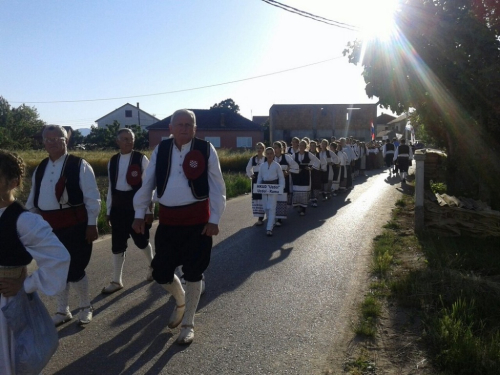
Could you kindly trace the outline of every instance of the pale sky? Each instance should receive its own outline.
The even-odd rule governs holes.
[[[200,0],[104,1],[100,0],[28,1],[0,0],[0,93],[14,108],[23,103],[36,107],[42,120],[52,124],[67,125],[77,128],[89,128],[99,118],[128,102],[162,119],[180,108],[207,109],[216,103],[231,97],[239,106],[243,116],[268,115],[270,107],[275,104],[375,103],[377,98],[370,99],[366,96],[360,68],[348,63],[342,52],[348,42],[359,36],[356,32],[332,26],[290,13],[259,0]],[[380,21],[380,12],[388,13],[381,5],[395,0],[280,0],[284,4],[340,22],[368,26]],[[157,95],[149,95],[219,84],[272,73],[320,62],[332,60],[311,66],[261,78],[196,90]],[[121,99],[88,101],[95,99],[119,98]],[[79,101],[65,104],[59,101]]]

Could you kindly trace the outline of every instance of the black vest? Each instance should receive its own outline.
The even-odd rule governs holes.
[[[60,176],[66,176],[66,184],[65,184],[68,195],[68,205],[73,206],[81,205],[84,203],[83,198],[83,193],[79,185],[80,175],[80,169],[82,158],[71,155],[68,154]],[[41,162],[37,168],[35,176],[35,187],[34,206],[38,209],[38,204],[41,182],[44,175],[44,172],[49,161],[48,157]]]
[[[299,169],[304,169],[308,167],[310,162],[309,153],[307,152],[304,153],[304,157],[302,163],[299,161],[299,157],[300,153],[298,151],[295,155],[294,153],[295,159],[295,160],[299,165]]]
[[[281,159],[279,163],[281,165],[289,165],[288,160],[287,162],[285,154],[282,154],[281,157]]]
[[[171,158],[173,147],[175,147],[173,138],[165,139],[159,144],[157,153],[155,175],[156,175],[157,195],[160,199],[166,189],[171,167]],[[208,171],[208,161],[210,154],[210,147],[209,142],[194,137],[191,143],[191,150],[197,150],[201,152],[205,160],[206,167],[202,174],[195,181],[188,180],[189,186],[195,199],[200,200],[204,200],[208,198],[209,194]]]
[[[118,175],[118,171],[120,152],[111,157],[110,161],[109,170],[109,175],[108,177],[110,181],[112,194],[114,194],[116,190],[116,186]],[[143,172],[142,165],[142,160],[144,156],[143,154],[137,151],[132,151],[132,156],[131,154],[130,160],[129,167],[133,165],[138,165],[142,173]],[[131,187],[134,192],[134,194],[141,188],[142,184],[142,178],[140,183]]]
[[[386,146],[386,152],[389,151],[394,151],[395,149],[395,148],[394,144],[390,143],[388,143],[384,146]]]
[[[11,266],[15,267],[24,266],[30,263],[33,258],[21,242],[18,235],[17,226],[17,222],[20,215],[27,210],[19,203],[15,201],[6,208],[3,214],[0,218],[0,265],[5,266]]]
[[[398,158],[400,154],[405,154],[409,155],[410,149],[408,145],[404,144],[405,145],[400,145],[398,148]],[[406,157],[410,157],[408,156],[403,156]]]

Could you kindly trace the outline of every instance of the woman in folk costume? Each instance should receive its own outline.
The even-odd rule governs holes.
[[[257,184],[268,184],[285,186],[285,180],[283,172],[280,165],[274,160],[275,155],[273,147],[268,147],[265,152],[266,158],[266,162],[261,166],[257,181]],[[267,217],[267,236],[271,236],[273,235],[272,231],[275,223],[276,213],[276,207],[278,194],[262,194],[262,204]]]
[[[278,141],[273,143],[273,146],[275,154],[274,160],[280,165],[284,175],[285,181],[285,186],[283,192],[283,194],[279,194],[277,198],[276,213],[276,226],[281,226],[281,220],[287,218],[287,214],[288,206],[291,205],[291,173],[295,174],[299,172],[299,166],[292,157],[288,154],[282,154],[282,150],[285,149],[280,141]]]
[[[320,160],[320,154],[317,142],[312,140],[309,145],[309,152],[313,154],[320,162],[320,169],[316,170],[317,169],[311,169],[311,203],[310,201],[312,207],[318,207],[318,198],[323,187],[322,184],[322,171],[325,171],[327,167],[327,160]]]
[[[22,159],[8,151],[0,150],[0,300],[0,308],[6,306],[17,293],[32,293],[36,291],[40,291],[47,295],[54,295],[64,290],[70,262],[70,254],[53,233],[49,225],[41,216],[27,211],[21,204],[17,202],[14,195],[17,188],[21,186],[25,168]],[[15,361],[16,357],[14,335],[7,323],[4,314],[0,312],[0,375],[16,375]],[[38,267],[31,275],[27,275],[27,265],[35,258]]]
[[[302,140],[299,144],[299,151],[294,156],[294,160],[299,164],[299,174],[292,174],[293,188],[293,200],[292,202],[294,207],[299,207],[299,212],[301,216],[304,216],[308,204],[311,191],[311,169],[320,170],[320,160],[310,152],[306,151],[307,145],[306,141]]]
[[[291,146],[287,149],[287,153],[291,155],[293,155],[299,151],[299,147],[300,139],[297,137],[293,137],[291,141]]]
[[[360,174],[361,176],[365,176],[366,164],[367,153],[368,151],[364,142],[361,142],[360,145]]]
[[[332,163],[333,176],[331,188],[332,194],[333,196],[337,196],[337,192],[339,191],[340,185],[341,174],[341,170],[340,166],[341,158],[339,155],[339,151],[337,149],[338,144],[334,142],[330,143],[330,149],[333,165]]]
[[[253,216],[258,218],[258,220],[255,224],[259,226],[263,224],[264,215],[264,211],[262,205],[262,198],[261,194],[257,194],[253,192],[254,186],[256,184],[259,172],[260,166],[265,162],[264,151],[265,147],[263,143],[259,142],[256,145],[257,154],[251,157],[247,165],[246,169],[246,173],[248,177],[252,180],[252,206]]]
[[[321,142],[321,149],[319,153],[319,157],[322,165],[326,165],[326,169],[322,169],[321,176],[323,199],[324,201],[328,200],[331,196],[333,177],[333,164],[336,163],[335,161],[337,158],[336,154],[328,150],[329,143],[325,138]]]
[[[348,163],[349,165],[349,160],[347,155],[343,150],[342,145],[339,143],[337,146],[337,155],[339,159],[340,163],[338,164],[340,164],[339,189],[341,192],[345,192],[347,188],[347,185],[346,187],[348,173],[347,168]]]

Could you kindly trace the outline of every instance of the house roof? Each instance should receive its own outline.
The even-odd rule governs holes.
[[[263,124],[269,119],[269,116],[267,115],[265,116],[253,116],[252,119],[253,122],[257,123],[262,125]]]
[[[129,103],[127,103],[112,111],[107,114],[96,120],[94,121],[97,122],[106,117],[121,109],[122,109],[127,106],[130,106],[136,109],[138,108]],[[156,119],[159,121],[159,119],[143,110],[139,108],[139,110],[140,112]]]
[[[408,117],[407,113],[405,113],[401,115],[395,119],[389,122],[388,124],[394,124],[402,121],[407,119]]]
[[[230,111],[226,109],[215,108],[213,109],[189,109],[195,113],[197,128],[205,130],[244,130],[261,131],[262,129],[261,125],[246,118],[236,113]],[[162,120],[147,127],[146,129],[149,130],[168,129],[171,118],[170,116]]]
[[[396,119],[396,117],[388,114],[382,113],[381,115],[376,118],[376,124],[379,125],[387,124],[391,121]]]

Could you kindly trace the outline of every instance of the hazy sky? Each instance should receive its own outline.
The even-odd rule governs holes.
[[[207,108],[230,97],[240,106],[242,116],[267,115],[272,104],[372,103],[377,101],[366,96],[360,68],[348,63],[342,52],[348,42],[356,39],[358,33],[322,23],[284,11],[259,0],[223,0],[85,1],[28,1],[0,0],[0,94],[14,107],[25,103],[38,109],[41,119],[47,122],[76,128],[89,127],[99,118],[128,102],[134,105],[139,101],[141,109],[162,119],[178,108]],[[285,4],[341,22],[365,25],[376,24],[383,1],[365,0],[280,0]],[[325,61],[332,60],[311,66],[261,78],[196,90],[164,94],[160,93],[196,88],[249,78]],[[41,103],[40,102],[77,101],[69,103]],[[119,98],[121,99],[88,101],[94,99]]]

